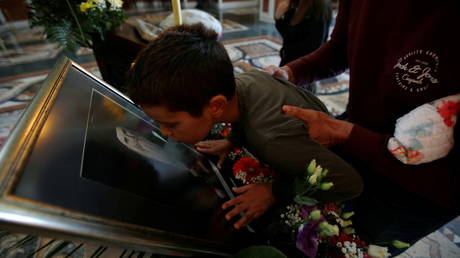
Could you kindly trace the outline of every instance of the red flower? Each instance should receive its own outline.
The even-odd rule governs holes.
[[[239,148],[236,148],[232,151],[236,154],[238,154],[242,152],[243,151]]]
[[[248,175],[255,176],[260,173],[261,165],[258,161],[253,158],[248,157],[244,157],[240,159],[233,165],[233,173],[235,176],[239,173],[242,172],[246,172]]]
[[[250,157],[243,157],[233,164],[233,173],[236,178],[241,180],[245,183],[252,183],[261,182],[261,181],[265,182],[267,181],[262,179],[270,179],[274,177],[274,173],[268,168],[255,159]]]
[[[224,129],[221,133],[222,136],[225,137],[230,133],[231,129],[227,128],[228,129]]]
[[[340,232],[338,236],[334,236],[330,238],[330,241],[333,246],[336,246],[338,242],[343,243],[348,241],[349,242],[354,242],[359,247],[365,247],[367,246],[365,242],[360,240],[358,237],[353,237],[342,232]]]
[[[452,118],[459,112],[460,108],[460,100],[459,102],[455,102],[447,100],[443,100],[441,105],[437,108],[437,110],[440,115],[444,120],[444,122],[448,127],[452,127],[454,122],[453,122]]]
[[[328,203],[323,206],[323,214],[328,214],[332,212],[337,212],[337,206],[333,203]]]

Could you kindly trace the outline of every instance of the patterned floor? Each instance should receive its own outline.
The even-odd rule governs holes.
[[[159,12],[146,14],[142,14],[131,16],[126,20],[130,24],[135,25],[135,20],[137,19],[141,19],[146,22],[157,25],[165,18],[171,13],[168,11],[163,11]],[[249,28],[239,23],[229,19],[223,19],[221,22],[223,30],[223,33],[229,33],[233,32],[249,30]]]
[[[49,70],[62,53],[55,45],[42,40],[43,36],[40,29],[14,30],[1,34],[0,65],[0,147],[6,139],[29,102],[37,91]],[[260,69],[272,64],[278,65],[279,61],[278,52],[281,46],[281,40],[277,37],[272,25],[268,24],[253,24],[255,19],[242,15],[237,15],[234,10],[227,18],[227,29],[224,34],[223,42],[234,64],[235,73],[243,72],[253,68]],[[104,246],[86,245],[45,238],[40,238],[0,231],[0,257],[137,257],[141,257],[147,254],[125,249],[109,248]],[[398,257],[460,257],[460,217],[420,241]],[[316,93],[334,116],[343,112],[346,106],[348,97],[348,73],[316,83]],[[94,74],[100,75],[90,49],[80,49],[76,55],[70,57],[81,64]],[[260,36],[252,37],[247,37],[248,33]],[[272,30],[264,32],[268,27]],[[235,19],[241,16],[241,20]]]

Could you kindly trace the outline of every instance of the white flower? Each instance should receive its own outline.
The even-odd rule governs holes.
[[[88,1],[91,2],[97,6],[97,8],[102,10],[106,8],[106,1],[104,0],[92,0]]]
[[[284,213],[280,215],[284,219],[284,223],[290,227],[293,228],[297,226],[302,222],[301,214],[300,210],[300,206],[296,204],[292,205],[289,205],[285,208],[287,208],[287,211]]]
[[[330,172],[329,171],[328,169],[324,169],[321,174],[322,177],[328,176],[326,175]]]
[[[329,236],[329,237],[334,235],[338,235],[339,229],[337,225],[332,225],[325,221],[321,222],[320,222],[319,226],[318,224],[320,235],[323,236]]]
[[[112,9],[121,9],[122,5],[123,5],[123,1],[121,0],[108,0],[109,4],[110,2],[111,8]]]
[[[313,211],[309,214],[309,219],[314,220],[318,220],[321,216],[321,211],[317,209]]]
[[[308,167],[307,168],[308,174],[310,174],[310,175],[314,173],[316,168],[316,161],[314,158],[310,163]]]
[[[309,183],[313,185],[316,184],[317,180],[317,176],[318,178],[317,174],[313,174],[313,176],[312,174],[308,180]]]
[[[241,180],[245,185],[247,182],[246,178],[247,174],[245,171],[239,171],[235,177],[235,178]]]
[[[318,165],[315,170],[314,173],[314,175],[319,176],[322,174],[323,168],[319,165]]]
[[[345,212],[347,213],[343,213],[342,216],[343,219],[348,219],[355,214],[353,213],[355,212]]]
[[[397,240],[393,240],[392,243],[393,246],[397,248],[406,248],[410,247],[410,244]]]
[[[340,220],[339,222],[342,227],[347,227],[351,225],[352,225],[352,221],[350,220]]]
[[[333,185],[333,183],[331,182],[325,182],[327,183],[322,183],[320,186],[321,190],[329,190]]]
[[[375,245],[369,245],[368,251],[368,255],[373,258],[385,258],[390,256],[389,252],[388,254],[388,249],[387,247],[383,247]]]
[[[339,233],[339,229],[337,225],[333,225],[332,227],[332,231],[333,235],[336,235],[336,237]]]

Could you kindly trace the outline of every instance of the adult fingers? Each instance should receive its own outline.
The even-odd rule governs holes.
[[[240,187],[233,187],[232,190],[237,193],[241,193],[245,192],[249,189],[253,187],[253,184],[247,184],[249,185],[245,185]]]
[[[220,155],[219,159],[217,163],[217,168],[221,169],[223,164],[227,157],[227,153]]]
[[[194,147],[200,152],[208,154],[214,154],[214,150],[212,148],[202,147],[196,147],[198,146]]]
[[[212,147],[214,145],[209,141],[201,141],[199,142],[194,145],[195,147],[206,148]]]
[[[313,117],[315,113],[314,114],[315,111],[304,109],[295,106],[285,105],[282,107],[283,112],[288,115],[293,116],[305,122],[307,122]]]
[[[244,211],[245,211],[245,208],[242,207],[242,205],[237,205],[239,206],[236,206],[230,211],[225,215],[225,218],[228,220],[232,219],[232,218],[238,214],[239,214]]]
[[[240,196],[237,197],[232,199],[226,202],[222,205],[222,209],[226,209],[232,206],[235,206],[242,202],[241,198],[240,197]]]
[[[211,154],[217,154],[217,152],[216,147],[214,142],[206,141],[202,141],[200,142],[199,142],[194,145],[197,150],[204,153]]]
[[[262,71],[271,75],[273,75],[277,70],[281,69],[280,68],[274,65],[271,65],[267,67]]]
[[[252,215],[251,215],[247,212],[245,212],[242,216],[234,225],[235,228],[238,229],[247,225],[252,221],[253,217]]]
[[[282,78],[288,80],[289,80],[289,76],[288,72],[281,68],[273,65],[271,65],[265,69],[264,72],[265,72],[276,77]]]

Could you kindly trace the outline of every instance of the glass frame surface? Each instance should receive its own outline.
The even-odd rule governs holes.
[[[48,171],[66,171],[66,165],[76,167],[65,161],[65,155],[50,164],[60,164],[58,168],[43,166],[63,151],[58,149],[74,143],[57,144],[52,141],[45,141],[50,137],[59,143],[68,136],[52,128],[70,128],[75,124],[84,129],[84,144],[88,135],[88,126],[81,123],[90,120],[90,112],[84,110],[89,118],[79,120],[64,112],[59,103],[72,103],[72,92],[76,78],[81,78],[82,83],[77,84],[92,93],[80,106],[92,106],[94,94],[109,95],[109,108],[117,105],[132,114],[148,125],[155,126],[128,98],[66,57],[60,59],[29,106],[0,152],[0,224],[3,229],[85,242],[94,242],[113,246],[130,248],[169,255],[207,255],[230,256],[234,251],[232,242],[218,237],[219,232],[205,232],[206,238],[175,229],[161,228],[162,220],[151,224],[145,216],[159,213],[155,201],[151,197],[124,189],[120,189],[89,177],[81,178],[83,164],[78,168],[81,177],[60,177],[55,174],[47,175]],[[214,203],[202,204],[210,211],[215,203],[222,203],[233,196],[218,169],[208,160],[188,146],[172,142],[174,150],[180,149],[190,153],[184,156],[193,156],[193,160],[199,160],[200,166],[209,168],[213,175],[198,176],[199,180],[206,181],[215,192],[206,194],[213,197]],[[160,154],[156,146],[150,151],[157,161],[149,163],[161,163],[170,170],[179,169],[189,165],[185,160],[183,164],[176,159],[170,159],[170,153]],[[97,201],[93,201],[93,207],[84,207],[92,195],[96,200],[103,190],[110,199],[116,193],[118,203],[108,207],[107,212],[100,208]],[[72,186],[80,183],[71,180],[85,181],[83,187],[94,188],[86,195],[82,193],[82,200],[75,196]],[[211,215],[227,233],[232,230],[231,224],[223,219],[223,212],[217,210]],[[118,217],[110,209],[120,206],[135,207],[124,215],[122,211]],[[120,129],[114,129],[119,140],[132,132],[128,129]],[[171,207],[171,221],[180,217],[174,217],[174,203],[166,203],[164,207]],[[123,144],[138,154],[145,153],[125,142]],[[69,194],[60,194],[64,189],[57,190],[59,185],[65,185]],[[152,135],[168,144],[167,140],[163,139],[153,130]],[[196,196],[202,195],[206,188],[204,184],[200,191]],[[52,150],[49,156],[43,155],[43,150]],[[68,185],[55,183],[67,181]],[[80,138],[71,134],[70,139]],[[47,190],[41,193],[38,188]],[[142,140],[145,135],[136,138]],[[130,206],[133,202],[139,206]]]

